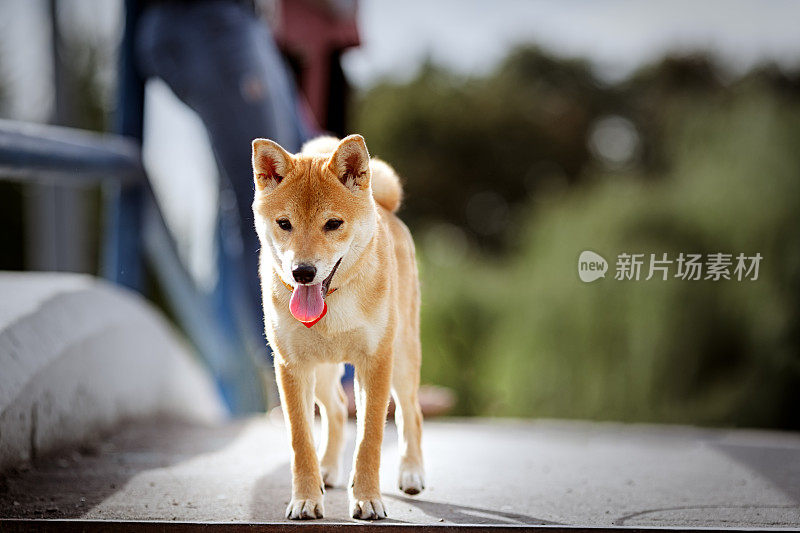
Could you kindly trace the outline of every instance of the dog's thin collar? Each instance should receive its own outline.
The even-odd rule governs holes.
[[[279,279],[282,283],[290,292],[294,292],[294,287],[289,284],[279,275],[278,276]],[[337,288],[330,288],[326,294],[326,297],[334,292],[339,289]]]

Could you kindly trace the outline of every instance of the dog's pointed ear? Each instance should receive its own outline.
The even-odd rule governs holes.
[[[336,175],[343,185],[354,192],[368,188],[370,183],[369,154],[364,140],[361,135],[353,134],[343,139],[331,156],[327,167]]]
[[[287,173],[293,166],[293,156],[286,151],[278,144],[271,140],[258,138],[252,141],[252,161],[255,183],[257,190],[268,191],[273,189],[279,185]]]

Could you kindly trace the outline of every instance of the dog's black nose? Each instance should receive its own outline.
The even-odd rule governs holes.
[[[298,265],[293,269],[292,273],[294,278],[298,283],[305,284],[310,283],[314,278],[316,274],[316,268],[312,265],[303,263]]]

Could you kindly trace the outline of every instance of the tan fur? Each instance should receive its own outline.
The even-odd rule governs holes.
[[[399,177],[393,168],[383,160],[371,156],[369,163],[372,174],[371,186],[376,202],[391,212],[395,212],[399,209],[402,199],[402,188]],[[321,136],[307,142],[302,146],[301,155],[330,155],[338,146],[340,140],[330,136]]]
[[[323,515],[323,485],[337,484],[345,429],[345,403],[340,381],[342,363],[351,362],[356,369],[357,445],[349,487],[351,517],[380,518],[386,517],[379,486],[380,450],[390,392],[394,397],[401,455],[399,488],[413,495],[425,486],[420,442],[422,418],[417,399],[421,358],[419,336],[419,286],[412,238],[406,226],[392,213],[399,207],[402,193],[398,176],[387,163],[369,157],[362,137],[353,135],[341,141],[327,136],[308,142],[299,155],[290,155],[275,143],[260,138],[253,142],[253,161],[256,192],[253,206],[261,247],[260,267],[267,337],[273,349],[277,379],[292,446],[292,499],[287,510],[288,518],[315,518]],[[299,261],[315,264],[321,280],[328,275],[340,257],[341,261],[330,286],[337,290],[326,298],[328,313],[309,330],[289,313],[290,292],[285,285],[296,286],[290,271]],[[314,450],[311,426],[315,398],[322,414],[324,434],[320,442],[320,459]],[[338,218],[345,222],[336,231],[322,231],[327,219]],[[281,217],[291,221],[292,231],[281,230],[275,222]]]
[[[385,162],[377,158],[373,158],[370,163],[372,174],[372,185],[373,195],[378,203],[391,212],[395,212],[400,208],[402,197],[402,190],[398,176],[392,167]]]

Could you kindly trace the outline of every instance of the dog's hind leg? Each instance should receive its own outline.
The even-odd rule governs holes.
[[[340,381],[343,369],[341,364],[329,363],[324,363],[317,366],[316,371],[315,394],[322,420],[322,426],[319,450],[321,473],[325,486],[332,487],[339,483],[341,458],[344,442],[345,428],[347,413],[347,400]]]
[[[401,459],[400,464],[398,482],[399,489],[406,493],[411,495],[420,493],[425,487],[423,462],[421,446],[422,416],[418,400],[420,363],[419,344],[412,342],[407,350],[416,350],[416,353],[398,353],[394,362],[392,390],[392,395],[395,401],[395,418],[398,434],[398,445]]]

